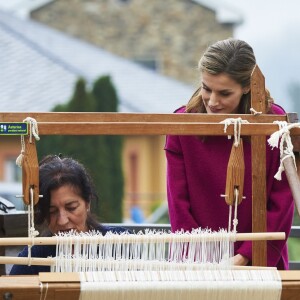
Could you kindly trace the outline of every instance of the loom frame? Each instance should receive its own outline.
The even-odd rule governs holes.
[[[229,127],[226,134],[223,130],[223,125],[218,123],[229,117],[226,115],[186,114],[162,114],[110,113],[49,113],[31,112],[25,113],[11,112],[0,114],[0,122],[21,122],[27,117],[33,118],[38,122],[39,130],[39,135],[155,135],[164,135],[168,134],[177,135],[233,135],[233,127]],[[241,131],[241,136],[251,136],[252,170],[252,232],[266,232],[266,200],[265,157],[266,137],[278,130],[278,126],[272,123],[274,120],[289,121],[289,115],[282,116],[265,114],[264,102],[265,98],[264,87],[264,77],[257,66],[252,74],[251,87],[251,97],[252,107],[257,111],[264,112],[260,115],[230,115],[231,119],[240,117],[244,120],[248,120],[249,124],[243,124]],[[0,294],[6,296],[13,295],[15,299],[41,299],[41,278],[37,276],[1,276],[0,281]],[[79,281],[72,281],[70,276],[65,276],[63,282],[56,281],[52,282],[47,281],[48,288],[47,295],[52,299],[79,299],[80,285]],[[289,300],[296,299],[300,292],[300,271],[280,271],[283,285],[282,300]],[[266,241],[253,241],[253,266],[266,266]],[[291,135],[300,136],[300,128],[291,129]],[[30,165],[27,170],[28,174],[35,174]],[[26,136],[26,145],[31,146]],[[24,289],[27,290],[24,296]],[[257,153],[262,154],[257,157]]]

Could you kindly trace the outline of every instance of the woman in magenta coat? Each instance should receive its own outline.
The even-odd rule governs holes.
[[[196,136],[167,136],[165,148],[167,160],[167,188],[170,222],[173,231],[183,229],[189,231],[195,228],[210,228],[217,231],[221,228],[227,228],[229,209],[224,199],[219,196],[225,193],[227,165],[232,146],[232,140],[228,140],[226,136],[207,136],[203,139]],[[235,39],[228,39],[217,42],[209,47],[200,60],[199,65],[201,76],[201,84],[186,106],[177,109],[175,113],[241,114],[250,113],[250,80],[251,74],[256,64],[256,60],[252,49],[246,42]],[[279,181],[273,178],[279,168],[280,158],[278,149],[272,149],[267,144],[266,155],[267,197],[267,230],[273,232],[284,231],[288,237],[291,228],[294,208],[291,192],[285,176]],[[244,196],[246,197],[238,207],[238,232],[252,232],[252,208],[251,149],[250,142],[246,140],[244,144],[245,177],[244,186]],[[267,265],[283,269],[288,269],[288,256],[286,239],[282,241],[268,241]],[[235,242],[235,249],[234,264],[239,265],[251,265],[252,253],[251,241]],[[285,114],[284,110],[274,103],[267,90],[266,110],[271,114]]]

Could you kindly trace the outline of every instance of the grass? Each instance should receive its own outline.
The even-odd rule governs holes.
[[[290,261],[300,261],[300,242],[299,238],[289,238],[288,240],[289,258]]]

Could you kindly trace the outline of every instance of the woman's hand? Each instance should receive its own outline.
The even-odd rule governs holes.
[[[249,259],[244,256],[240,255],[242,254],[238,254],[236,255],[232,258],[233,260],[233,264],[237,266],[244,266],[248,264],[249,260]]]

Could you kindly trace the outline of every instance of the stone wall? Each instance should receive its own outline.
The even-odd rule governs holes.
[[[89,42],[118,55],[133,60],[156,60],[158,72],[195,86],[198,81],[197,63],[200,57],[207,46],[213,42],[232,36],[233,32],[233,26],[221,24],[216,21],[214,12],[190,0],[61,0],[57,0],[32,13],[32,18],[71,35]]]

